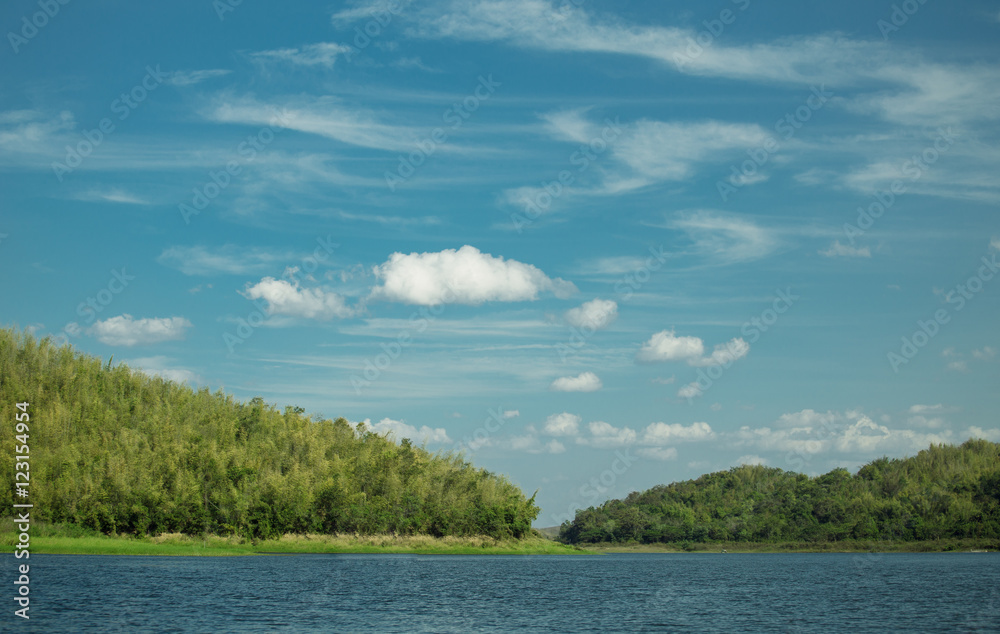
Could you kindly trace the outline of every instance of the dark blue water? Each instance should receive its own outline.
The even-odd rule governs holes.
[[[214,558],[31,555],[31,619],[28,624],[13,616],[14,557],[4,557],[7,596],[0,624],[5,631],[68,632],[270,632],[551,631],[556,632],[689,630],[731,632],[1000,631],[1000,554],[847,555],[843,554],[668,554],[591,556],[472,556],[314,555]]]

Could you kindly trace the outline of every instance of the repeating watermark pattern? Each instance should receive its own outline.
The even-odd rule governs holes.
[[[901,3],[890,6],[892,10],[887,20],[882,18],[876,22],[876,26],[879,30],[882,36],[884,41],[889,41],[889,34],[900,30],[901,27],[908,23],[909,19],[918,12],[921,7],[926,4],[927,0],[905,0]]]
[[[576,168],[576,173],[568,169],[560,170],[555,180],[540,182],[540,188],[525,196],[520,201],[524,207],[523,213],[511,213],[510,218],[516,231],[521,234],[524,227],[532,223],[552,206],[554,201],[562,196],[569,186],[574,184],[579,174],[586,172],[595,161],[609,149],[622,133],[620,120],[618,116],[613,120],[606,118],[604,122],[605,126],[599,134],[586,143],[582,144],[569,156],[569,163]]]
[[[384,175],[387,188],[394,193],[398,186],[408,181],[416,172],[449,138],[449,131],[459,130],[486,101],[490,99],[502,83],[493,79],[492,73],[484,77],[480,74],[476,87],[462,100],[451,105],[442,115],[442,120],[449,128],[437,127],[425,138],[416,143],[416,149],[409,153],[398,157],[398,166],[394,172],[385,171]]]
[[[897,196],[905,194],[908,190],[907,182],[902,179],[895,179],[886,191],[876,190],[873,195],[875,200],[866,208],[859,206],[856,224],[845,223],[844,228],[845,235],[853,246],[857,237],[863,236],[865,232],[895,204]],[[955,138],[950,127],[939,129],[937,137],[931,145],[925,148],[918,154],[911,157],[902,164],[901,173],[912,182],[919,181],[922,177],[954,143]]]
[[[38,35],[49,23],[53,19],[60,13],[62,7],[69,4],[70,0],[38,0],[37,5],[40,9],[32,14],[22,16],[21,26],[18,32],[11,31],[7,33],[8,40],[15,54],[19,54],[21,48]]]
[[[363,390],[377,381],[414,341],[414,334],[423,334],[431,324],[443,314],[447,305],[455,301],[456,296],[452,288],[446,288],[441,303],[431,306],[422,307],[410,314],[407,320],[407,326],[398,332],[389,343],[383,342],[379,344],[381,352],[374,356],[365,359],[361,372],[353,374],[348,378],[356,395],[360,396]]]
[[[83,161],[93,154],[117,128],[114,120],[110,117],[104,117],[98,123],[96,127],[82,132],[83,139],[73,145],[65,146],[66,154],[64,162],[52,162],[52,169],[58,181],[63,183],[64,177],[82,165]],[[164,82],[167,74],[160,70],[158,63],[155,68],[147,65],[145,76],[129,90],[122,93],[110,103],[109,107],[112,113],[116,114],[118,122],[125,121],[148,97],[155,90]]]
[[[686,399],[690,405],[694,399],[703,395],[712,387],[737,360],[746,354],[746,345],[755,343],[776,324],[780,317],[790,309],[801,296],[793,294],[791,286],[784,289],[777,289],[771,306],[742,324],[740,331],[745,340],[735,339],[727,343],[721,363],[707,367],[698,369],[696,381],[680,388],[677,395]]]
[[[725,31],[726,27],[735,23],[739,14],[727,8],[720,11],[717,19],[705,20],[701,24],[706,28],[690,39],[687,46],[683,52],[674,53],[673,60],[678,68],[683,70],[685,66],[700,57],[707,48],[711,47],[714,41]],[[751,0],[731,0],[737,7],[740,13],[746,11],[751,4]]]
[[[244,317],[238,318],[234,330],[223,333],[222,338],[230,354],[234,354],[236,346],[245,343],[265,322],[269,314],[268,304],[263,303],[263,298],[250,300],[256,308]],[[287,280],[297,287],[301,281],[299,277],[300,272],[310,275],[319,269],[320,264],[325,263],[340,245],[332,241],[332,234],[325,237],[316,237],[317,246],[310,255],[301,259],[299,266],[287,267],[282,275],[282,279]]]
[[[217,171],[209,171],[207,180],[202,186],[193,188],[193,193],[189,203],[180,203],[178,209],[185,224],[191,224],[191,218],[198,215],[208,207],[214,199],[229,187],[235,177],[242,173],[245,165],[254,162],[257,158],[276,138],[276,133],[282,131],[288,127],[291,117],[287,111],[282,111],[273,116],[269,125],[263,126],[256,134],[247,136],[235,149],[238,158],[228,161],[225,166]]]
[[[14,555],[17,560],[30,560],[30,533],[31,519],[30,515],[33,505],[27,501],[30,497],[29,488],[31,483],[30,472],[30,418],[28,402],[18,402],[15,417],[14,476],[16,499],[21,500],[13,504],[14,525],[17,536]],[[18,590],[14,599],[19,607],[13,613],[20,618],[29,619],[30,599],[30,568],[28,563],[22,563],[17,566],[18,578],[14,583]]]
[[[772,156],[781,150],[781,141],[770,135],[757,147],[747,150],[748,159],[743,161],[740,165],[732,165],[728,179],[716,181],[716,188],[723,202],[727,202],[730,196],[744,186],[756,182],[761,178],[759,171],[769,161]],[[785,142],[790,141],[803,126],[812,119],[814,113],[822,109],[835,93],[826,89],[824,83],[818,87],[812,86],[811,93],[804,103],[775,122],[774,129]]]
[[[351,40],[349,49],[345,54],[345,58],[351,60],[367,48],[376,38],[380,37],[386,28],[401,11],[406,3],[393,0],[385,4],[384,8],[376,9],[371,13],[371,18],[361,27],[355,27],[355,37]]]
[[[227,14],[234,12],[236,8],[242,4],[244,0],[213,0],[212,7],[220,21],[224,21]]]
[[[653,273],[659,271],[664,265],[668,257],[662,245],[648,248],[650,254],[639,267],[620,278],[613,286],[615,300],[617,304],[628,302],[640,288],[651,279]],[[584,323],[579,326],[570,326],[568,340],[555,344],[555,350],[564,364],[568,362],[568,358],[585,346],[587,342],[605,324],[597,323]]]
[[[898,373],[901,366],[906,365],[941,331],[942,327],[950,322],[954,314],[964,309],[968,303],[984,290],[986,284],[994,278],[1000,269],[997,257],[1000,253],[995,251],[991,257],[984,255],[981,259],[982,265],[966,280],[944,293],[944,298],[948,307],[937,309],[929,319],[916,321],[917,328],[911,335],[902,337],[898,351],[888,351],[887,359],[894,373]]]
[[[594,506],[603,499],[608,499],[618,483],[619,478],[625,474],[640,459],[630,454],[629,448],[622,450],[615,451],[614,456],[608,467],[591,478],[574,491],[573,499],[569,504],[565,513],[560,514],[553,512],[551,519],[554,525],[561,525],[567,521],[573,521],[577,511]]]

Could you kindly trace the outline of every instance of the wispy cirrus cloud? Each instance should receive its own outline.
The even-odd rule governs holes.
[[[352,49],[351,45],[332,43],[314,43],[295,48],[286,48],[260,51],[249,54],[253,60],[263,63],[283,63],[295,66],[333,68],[338,58],[348,54]]]
[[[294,253],[254,247],[246,247],[230,244],[218,247],[198,246],[175,246],[164,249],[157,258],[157,262],[178,270],[186,275],[195,276],[208,276],[221,274],[242,275],[265,271],[276,268],[281,268],[289,262],[297,260]]]

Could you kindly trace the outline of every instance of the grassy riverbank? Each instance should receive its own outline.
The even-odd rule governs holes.
[[[873,541],[869,540],[816,543],[803,542],[765,543],[734,542],[726,543],[642,544],[603,543],[580,545],[587,551],[597,553],[720,553],[723,549],[730,553],[861,553],[876,552],[880,553],[899,552],[904,553],[989,551],[994,552],[1000,551],[1000,541],[993,539],[954,539],[948,540],[914,541]]]
[[[446,537],[382,535],[285,535],[278,539],[249,541],[234,537],[207,536],[207,537],[171,534],[140,538],[129,536],[108,536],[73,527],[41,524],[31,528],[30,549],[31,553],[50,554],[209,556],[235,556],[259,554],[350,553],[459,554],[507,554],[528,555],[585,554],[589,551],[557,543],[536,535],[518,540],[498,540],[488,537]],[[9,519],[0,533],[0,541],[5,552],[13,552],[17,534],[10,531]]]

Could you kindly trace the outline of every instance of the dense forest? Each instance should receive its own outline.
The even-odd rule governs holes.
[[[903,541],[966,538],[1000,539],[1000,444],[971,439],[960,446],[937,445],[906,459],[880,458],[864,466],[854,475],[841,468],[815,478],[764,466],[742,466],[702,476],[694,480],[659,486],[577,512],[574,520],[561,525],[559,540],[569,543],[630,542],[657,543],[716,542],[832,542],[847,540],[890,540]]]
[[[0,329],[0,481],[0,504],[9,510],[14,502],[14,460],[16,403],[29,402],[30,500],[34,519],[86,526],[108,533],[141,535],[174,532],[266,538],[286,533],[380,533],[507,537],[521,538],[527,534],[539,508],[506,478],[474,467],[455,454],[433,454],[403,438],[398,443],[346,420],[315,420],[295,406],[279,411],[258,397],[244,404],[225,394],[199,390],[96,359],[12,329]]]

